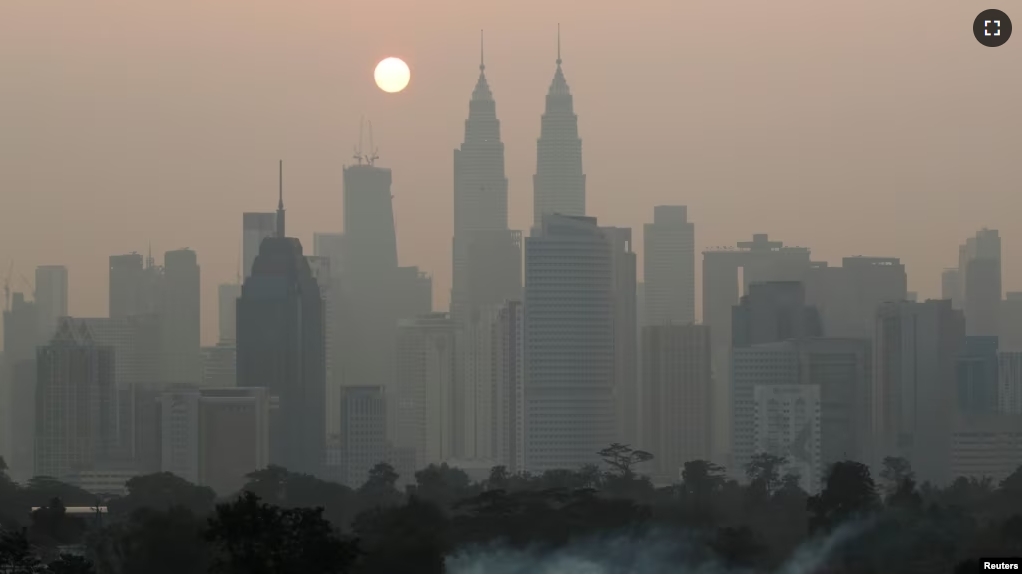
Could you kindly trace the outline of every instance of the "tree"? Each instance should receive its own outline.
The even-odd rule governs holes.
[[[63,553],[57,559],[49,563],[47,567],[48,573],[61,574],[88,574],[95,573],[95,568],[92,562],[85,556]]]
[[[384,506],[397,505],[403,497],[396,487],[396,483],[400,476],[389,463],[382,462],[375,465],[369,472],[367,481],[358,489],[359,501],[359,507],[365,509],[377,506]]]
[[[842,461],[832,465],[827,476],[825,488],[817,495],[809,498],[807,505],[810,512],[810,531],[814,532],[820,530],[828,531],[847,520],[867,514],[878,506],[878,496],[867,465],[852,461]]]
[[[330,523],[324,519],[322,508],[284,508],[263,503],[254,493],[246,492],[233,502],[217,505],[215,516],[210,519],[205,536],[217,552],[213,559],[214,571],[230,573],[342,573],[347,571],[357,555],[357,543],[339,537]]]
[[[705,460],[697,460],[684,463],[682,471],[682,491],[688,496],[697,498],[708,497],[722,488],[725,482],[725,469],[721,466]]]
[[[30,543],[25,529],[0,532],[0,573],[37,573],[42,572],[42,564],[36,549]]]
[[[453,548],[450,538],[450,518],[434,504],[412,496],[403,506],[376,507],[360,514],[354,521],[354,529],[359,541],[362,552],[353,570],[360,573],[445,573],[445,557]]]
[[[417,485],[416,495],[426,501],[430,501],[438,505],[441,509],[445,509],[455,502],[469,497],[474,494],[470,491],[471,482],[467,474],[463,470],[450,466],[445,462],[438,465],[431,464],[426,468],[415,473],[415,477]]]
[[[762,501],[766,501],[774,492],[779,485],[781,469],[787,464],[787,458],[767,453],[757,453],[745,466],[745,472],[750,484],[750,489],[755,497]]]
[[[50,547],[54,546],[74,544],[79,542],[86,529],[85,521],[80,518],[67,515],[65,507],[60,499],[54,498],[48,505],[31,512],[31,525],[28,532],[28,536],[32,542]]]
[[[108,503],[111,512],[122,515],[128,515],[138,509],[145,508],[156,510],[167,510],[176,506],[184,507],[197,514],[205,514],[212,510],[216,494],[210,487],[198,486],[170,472],[160,472],[133,477],[126,482],[128,495]]]
[[[135,573],[208,573],[208,548],[202,536],[206,521],[184,506],[176,506],[164,511],[147,508],[139,508],[132,512],[126,521],[113,522],[98,532],[92,534],[89,543],[98,572]]]
[[[654,455],[646,451],[636,450],[625,444],[613,443],[610,446],[598,452],[604,462],[612,468],[617,476],[630,479],[634,476],[634,472],[633,467],[637,465],[654,459]]]
[[[893,457],[889,456],[884,458],[882,463],[883,467],[879,475],[882,482],[881,486],[885,497],[889,497],[897,491],[905,480],[912,480],[914,485],[914,473],[908,460],[902,457]]]
[[[506,466],[502,465],[498,465],[491,468],[489,476],[486,483],[487,490],[507,489],[510,479],[510,474]]]

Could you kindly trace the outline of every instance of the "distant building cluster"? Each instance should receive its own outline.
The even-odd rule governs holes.
[[[109,314],[99,319],[69,316],[67,268],[51,265],[37,267],[33,297],[5,286],[3,355],[0,364],[0,451],[16,481],[47,475],[99,492],[118,494],[131,476],[165,470],[226,495],[243,486],[247,472],[274,464],[359,487],[375,464],[388,461],[407,483],[421,467],[448,462],[476,471],[499,465],[516,474],[602,464],[597,452],[613,443],[625,443],[656,456],[641,469],[660,484],[676,482],[686,461],[712,460],[740,480],[756,454],[778,455],[809,492],[819,490],[829,464],[853,459],[878,467],[886,457],[905,457],[921,480],[944,484],[959,476],[1003,478],[1022,462],[1022,292],[1001,292],[1001,240],[996,230],[981,230],[960,247],[957,266],[941,274],[942,299],[921,301],[907,289],[906,267],[896,258],[853,256],[834,266],[812,260],[809,247],[791,247],[760,233],[731,247],[702,251],[701,323],[696,320],[696,229],[686,205],[656,205],[643,231],[643,278],[639,278],[631,228],[610,227],[588,214],[578,119],[559,53],[541,121],[533,188],[534,218],[528,232],[508,229],[508,178],[495,102],[481,61],[461,146],[455,150],[450,310],[433,311],[433,277],[416,267],[399,265],[389,169],[377,166],[374,152],[343,169],[343,232],[316,233],[312,256],[286,231],[282,175],[276,212],[242,214],[242,257],[235,282],[217,286],[219,342],[200,346],[200,267],[194,250],[166,251],[162,263],[137,253],[109,256]]]

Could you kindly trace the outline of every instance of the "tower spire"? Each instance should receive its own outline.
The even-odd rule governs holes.
[[[482,29],[480,32],[480,69],[481,71],[485,70],[484,55],[484,33]]]
[[[285,237],[285,212],[282,197],[282,159],[279,162],[279,195],[278,206],[276,216],[276,236],[280,238]]]
[[[562,63],[561,54],[561,44],[560,29],[560,25],[558,22],[557,27],[557,58],[556,63],[559,67]]]

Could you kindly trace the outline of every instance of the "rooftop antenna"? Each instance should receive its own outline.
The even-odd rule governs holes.
[[[561,56],[561,44],[560,29],[560,25],[558,22],[557,27],[557,58],[556,63],[559,67],[562,63]]]
[[[282,197],[282,192],[283,188],[282,183],[282,160],[279,160],[279,195],[278,206],[276,216],[276,235],[279,239],[285,237],[285,212]]]
[[[358,165],[362,165],[363,160],[362,147],[364,128],[365,116],[364,114],[360,117],[359,136],[358,142],[354,149],[354,154],[353,158],[358,162]]]

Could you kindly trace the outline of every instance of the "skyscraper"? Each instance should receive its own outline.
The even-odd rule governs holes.
[[[605,227],[601,228],[610,246],[614,287],[615,404],[617,408],[617,441],[637,446],[640,439],[639,416],[638,358],[636,304],[636,256],[632,249],[631,228]]]
[[[241,283],[237,284],[222,284],[218,285],[218,326],[219,342],[233,344],[236,339],[236,314],[237,300],[241,293]]]
[[[66,267],[61,265],[46,265],[37,267],[35,273],[35,299],[37,310],[37,333],[39,344],[45,344],[55,334],[58,318],[68,316],[68,271]]]
[[[277,212],[275,236],[263,240],[250,277],[245,280],[237,310],[237,384],[242,387],[265,387],[271,395],[279,398],[279,414],[270,429],[270,461],[297,472],[315,474],[320,472],[325,454],[325,404],[326,386],[323,306],[320,291],[298,239],[285,237],[282,190]]]
[[[582,143],[578,133],[578,119],[573,110],[573,98],[561,68],[560,32],[558,26],[557,67],[546,98],[546,106],[541,122],[541,134],[537,144],[537,170],[534,176],[534,228],[541,228],[543,215],[558,214],[572,216],[581,216],[586,214],[585,176],[582,164]]]
[[[876,434],[876,449],[873,463],[879,463],[885,456],[898,456],[907,458],[920,480],[943,484],[950,480],[951,421],[955,411],[955,362],[964,344],[965,328],[962,313],[953,309],[949,300],[928,300],[921,303],[885,303],[878,312],[873,354],[875,367],[872,424]]]
[[[999,314],[1002,295],[1001,264],[1001,241],[998,231],[984,228],[968,239],[959,247],[959,280],[962,284],[961,296],[963,300],[965,314],[967,334],[979,336],[986,335],[999,335]]]
[[[200,345],[200,270],[195,252],[189,249],[167,251],[164,257],[163,285],[160,311],[161,315],[163,358],[161,374],[164,381],[177,384],[197,384],[201,382]]]
[[[108,456],[116,441],[116,435],[113,428],[114,352],[111,347],[96,344],[84,323],[63,322],[49,344],[38,349],[37,366],[35,457],[35,475],[63,478],[73,471],[91,468]]]
[[[496,116],[495,102],[486,77],[481,44],[480,57],[480,73],[469,103],[469,115],[465,123],[464,140],[459,149],[454,150],[454,228],[453,249],[452,312],[456,319],[463,304],[471,299],[469,288],[469,252],[475,233],[508,230],[508,181],[505,174],[504,147],[500,137],[500,123]]]
[[[546,215],[542,224],[525,242],[525,310],[524,314],[525,392],[525,468],[531,472],[570,468],[599,462],[597,452],[615,441],[617,431],[614,395],[615,365],[615,284],[611,244],[593,217]]]
[[[687,221],[687,206],[654,206],[654,222],[644,226],[644,266],[645,300],[645,325],[658,325],[666,323],[686,324],[695,322],[695,271],[694,224]]]
[[[393,375],[394,341],[397,323],[395,278],[398,265],[391,190],[392,171],[369,163],[344,167],[344,225],[345,247],[342,286],[348,317],[343,327],[346,346],[344,385],[375,386],[390,386]]]
[[[247,279],[251,274],[252,266],[256,257],[259,253],[261,243],[263,239],[274,236],[276,228],[275,213],[247,212],[243,214],[243,279]]]
[[[495,412],[493,418],[495,428],[493,435],[495,445],[493,452],[496,459],[514,473],[524,470],[524,362],[523,345],[524,341],[523,306],[521,301],[509,300],[499,310],[497,320],[493,323],[492,351],[494,404]]]
[[[154,265],[154,259],[150,256],[145,258],[140,254],[133,252],[129,254],[109,256],[109,318],[115,318],[152,313],[158,311],[162,270]]]

